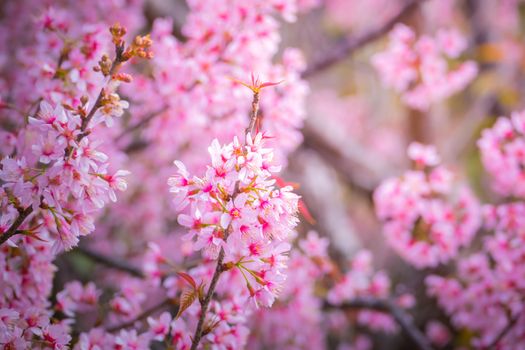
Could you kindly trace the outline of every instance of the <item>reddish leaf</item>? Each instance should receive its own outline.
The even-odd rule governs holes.
[[[261,84],[260,87],[261,88],[273,86],[281,84],[284,80],[282,80],[278,82],[266,82]]]
[[[178,312],[177,313],[176,318],[179,318],[185,310],[191,306],[195,300],[197,295],[195,290],[188,289],[184,291],[181,294]]]
[[[199,299],[200,302],[203,303],[205,298],[205,288],[206,284],[202,283],[201,283],[198,288],[197,290]]]
[[[186,281],[189,285],[193,287],[193,290],[195,290],[197,289],[197,285],[194,279],[188,274],[184,272],[177,272],[177,275]]]
[[[299,199],[298,204],[298,209],[301,214],[306,221],[312,225],[313,225],[317,222],[316,221],[310,213],[308,208],[302,199]]]

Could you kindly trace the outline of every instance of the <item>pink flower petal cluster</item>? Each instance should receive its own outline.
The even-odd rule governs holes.
[[[343,276],[330,290],[327,295],[327,300],[334,305],[340,305],[347,301],[361,297],[376,297],[382,299],[390,298],[391,288],[391,283],[390,279],[384,271],[374,271],[372,263],[372,254],[366,250],[361,250],[353,258],[349,269]],[[390,315],[382,312],[364,309],[357,312],[357,323],[375,330],[379,330],[392,333],[397,331],[397,325]]]
[[[42,297],[33,296],[33,305],[27,305],[19,311],[15,311],[15,307],[0,308],[0,343],[6,348],[23,349],[36,348],[32,345],[39,344],[41,349],[69,349],[69,344],[72,338],[71,333],[75,314],[97,307],[99,292],[91,282],[84,286],[78,280],[66,284],[65,289],[57,293],[57,301],[54,306],[54,310],[66,317],[60,321],[50,321],[53,315],[51,310],[44,309],[50,302],[38,300]],[[23,302],[19,299],[11,298],[12,303]]]
[[[113,172],[109,171],[108,157],[97,149],[97,143],[88,137],[79,139],[81,120],[80,116],[64,109],[60,105],[52,107],[48,102],[42,102],[38,114],[29,118],[29,125],[19,133],[19,141],[16,146],[16,157],[6,157],[1,160],[0,178],[3,182],[0,194],[0,204],[5,215],[2,219],[2,234],[17,219],[20,208],[33,208],[32,219],[35,223],[34,228],[27,227],[33,235],[54,242],[57,250],[70,249],[76,245],[80,236],[84,236],[94,231],[94,214],[110,201],[116,201],[115,191],[121,191],[127,189],[123,177],[129,173],[122,170]]]
[[[285,278],[286,254],[290,248],[288,240],[298,220],[296,216],[298,199],[290,187],[277,188],[271,175],[281,169],[272,163],[273,153],[271,149],[263,147],[267,136],[259,132],[253,139],[249,133],[243,146],[236,137],[232,143],[222,146],[215,140],[208,149],[211,157],[211,163],[203,177],[190,176],[183,164],[177,161],[178,174],[169,179],[170,191],[174,193],[176,206],[180,210],[189,207],[187,214],[182,213],[178,217],[178,222],[189,230],[185,239],[193,241],[193,247],[211,259],[216,259],[223,248],[225,255],[225,264],[240,271],[245,278],[247,288],[259,304],[270,306],[279,292]]]
[[[416,169],[408,171],[400,177],[387,179],[377,189],[374,194],[374,200],[377,215],[383,223],[383,233],[388,243],[399,255],[416,268],[434,267],[441,263],[445,263],[456,256],[460,248],[468,245],[472,240],[480,225],[480,205],[467,186],[460,184],[451,171],[439,164],[439,158],[434,147],[414,143],[409,146],[409,155],[415,163]]]
[[[101,293],[96,287],[94,283],[90,282],[84,286],[79,281],[74,281],[66,284],[63,290],[57,294],[55,308],[55,310],[59,311],[65,314],[66,316],[71,317],[77,312],[83,311],[87,308],[95,308],[98,303],[98,299]]]
[[[525,197],[525,111],[521,112],[513,112],[510,118],[499,117],[493,127],[484,130],[481,137],[478,141],[478,146],[481,153],[481,157],[484,167],[491,177],[493,189],[504,196]]]
[[[412,108],[423,110],[427,110],[431,103],[442,100],[464,89],[476,76],[478,72],[477,64],[473,61],[459,62],[455,68],[449,61],[457,60],[467,47],[467,41],[459,32],[453,29],[441,29],[434,38],[424,35],[418,38],[411,28],[402,24],[397,24],[391,32],[387,50],[372,57],[372,63],[378,71],[385,86],[391,87],[402,95],[403,101]]]
[[[251,332],[247,348],[254,349],[281,348],[304,349],[325,349],[324,339],[326,328],[324,324],[323,309],[323,299],[315,292],[319,280],[328,274],[330,269],[329,258],[327,254],[328,239],[320,237],[316,232],[310,231],[306,238],[299,240],[298,245],[300,249],[291,250],[288,266],[289,271],[294,271],[288,275],[279,298],[271,309],[260,309],[255,312],[248,323],[250,329],[256,328],[258,332]]]
[[[520,201],[507,204],[484,206],[485,228],[494,233],[485,237],[483,241],[483,249],[460,260],[454,275],[447,277],[431,275],[426,280],[428,294],[436,297],[440,305],[450,317],[455,327],[468,329],[476,334],[471,341],[473,346],[480,348],[490,346],[504,328],[510,329],[498,343],[498,349],[516,349],[516,344],[523,344],[525,337],[523,331],[525,324],[522,292],[525,287],[525,283],[522,277],[525,272],[524,262],[525,252],[525,204]]]

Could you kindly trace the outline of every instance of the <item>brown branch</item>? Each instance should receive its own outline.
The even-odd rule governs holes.
[[[125,129],[115,138],[115,142],[117,142],[130,133],[131,133],[145,126],[151,122],[155,118],[168,110],[168,106],[164,106],[164,107],[157,111],[151,113],[143,119],[134,124],[129,126]]]
[[[82,138],[86,136],[85,130],[86,130],[91,120],[94,116],[96,112],[101,106],[102,99],[105,93],[105,89],[103,87],[100,91],[95,103],[86,117],[82,119],[81,128],[80,127],[81,133],[77,138],[78,143]],[[108,75],[110,78],[115,74],[117,70],[124,61],[122,56],[124,49],[124,45],[116,45],[116,55],[113,61]]]
[[[145,278],[145,274],[141,269],[130,264],[122,260],[117,259],[100,253],[92,250],[86,247],[78,246],[75,250],[92,260],[107,267],[122,271],[139,278]]]
[[[516,324],[520,318],[521,314],[517,314],[519,315],[514,316],[510,321],[496,336],[490,343],[487,347],[487,349],[495,349],[498,344],[512,329]]]
[[[246,136],[249,133],[253,135],[254,130],[257,123],[258,114],[259,106],[259,94],[258,92],[254,92],[253,96],[252,105],[252,109],[250,115],[250,120],[249,125],[245,131]]]
[[[323,159],[335,169],[346,183],[366,197],[371,198],[373,191],[377,187],[384,177],[392,176],[395,172],[394,168],[385,164],[387,162],[378,161],[378,156],[367,150],[358,143],[350,139],[345,139],[345,146],[344,150],[335,145],[324,137],[312,126],[307,123],[304,127],[302,131],[304,139],[304,147],[312,149],[321,155]]]
[[[93,250],[81,245],[80,245],[75,248],[74,252],[78,252],[95,262],[110,268],[124,272],[136,277],[141,278],[147,278],[146,274],[139,268],[121,259],[109,256]],[[199,265],[200,261],[199,259],[193,259],[186,262],[179,266],[171,265],[175,270],[184,270],[193,268]]]
[[[388,313],[393,317],[404,332],[420,350],[432,350],[433,348],[430,342],[426,337],[416,326],[408,314],[402,309],[394,303],[388,300],[368,297],[361,298],[356,298],[340,305],[335,305],[327,303],[325,305],[325,309],[371,309]]]
[[[0,236],[0,246],[13,236],[19,233],[18,228],[22,225],[25,220],[33,211],[33,207],[29,206],[19,212],[19,216],[17,218],[9,228],[9,229],[2,234]]]
[[[445,159],[450,162],[456,161],[472,143],[477,135],[479,126],[490,111],[499,108],[497,98],[494,94],[490,93],[478,98],[473,105],[467,112],[465,116],[449,134],[446,141],[442,144],[443,154]]]
[[[146,318],[165,307],[171,305],[173,300],[167,298],[147,309],[140,314],[135,318],[131,320],[115,326],[108,328],[107,331],[111,333],[116,332],[122,329],[134,326],[135,323],[142,320]]]
[[[320,60],[308,66],[302,74],[302,78],[307,78],[319,72],[328,68],[344,59],[358,49],[373,41],[378,39],[388,32],[407,15],[416,9],[424,0],[408,0],[397,14],[381,26],[366,33],[358,37],[345,39],[335,50]]]
[[[196,350],[203,334],[203,328],[206,314],[220,276],[224,271],[223,262],[225,255],[224,248],[221,247],[217,261],[216,268],[209,287],[205,297],[201,304],[201,311],[196,329],[193,337],[191,350]],[[250,114],[250,121],[248,126],[245,131],[245,141],[247,136],[247,135],[253,133],[255,126],[257,123],[259,104],[259,92],[254,90],[253,93],[252,110]],[[239,182],[236,182],[235,188],[231,198],[232,202],[235,199],[239,192]],[[231,222],[225,234],[224,240],[226,240],[231,228]]]
[[[192,343],[191,350],[196,350],[201,339],[203,334],[203,328],[206,314],[220,276],[224,270],[223,267],[223,262],[225,255],[224,249],[221,248],[218,258],[216,268],[206,295],[205,298],[201,304],[201,311],[197,326],[193,338]]]

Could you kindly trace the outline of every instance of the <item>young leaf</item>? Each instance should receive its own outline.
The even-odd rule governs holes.
[[[206,295],[205,290],[206,284],[205,284],[202,282],[199,286],[197,291],[198,293],[199,300],[201,304],[204,302],[205,296]]]
[[[185,310],[191,306],[195,300],[197,295],[195,289],[192,290],[188,289],[181,293],[180,301],[179,305],[179,309],[175,318],[179,318]]]
[[[182,278],[195,290],[197,289],[197,285],[195,280],[189,274],[182,272],[177,272],[177,275]]]

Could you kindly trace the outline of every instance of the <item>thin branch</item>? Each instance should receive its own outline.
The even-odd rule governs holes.
[[[192,343],[191,350],[196,350],[201,339],[203,334],[203,328],[206,314],[220,276],[224,270],[223,267],[223,262],[225,255],[224,249],[222,247],[218,257],[216,268],[213,276],[208,290],[204,300],[201,305],[201,311],[197,326],[193,338]]]
[[[33,208],[31,205],[19,211],[19,215],[15,221],[7,231],[3,233],[0,237],[0,246],[15,235],[21,233],[18,229],[23,223],[26,218],[33,212]],[[29,108],[28,113],[25,113],[14,106],[15,110],[23,114],[23,116],[26,120],[27,124],[27,119],[30,114],[30,112],[36,104],[37,109],[33,115],[38,115],[40,108],[40,102],[44,99],[40,96]],[[53,79],[58,78],[58,73],[65,59],[66,59],[69,51],[63,48],[59,57],[55,74],[54,73]]]
[[[420,350],[432,350],[433,348],[430,342],[426,337],[416,326],[409,315],[402,309],[394,303],[388,300],[383,299],[364,297],[366,298],[356,298],[341,305],[325,304],[325,308],[330,309],[370,309],[389,313],[396,321],[405,333]]]
[[[2,234],[0,236],[0,246],[13,236],[19,233],[18,228],[22,225],[25,220],[33,211],[33,207],[31,205],[24,209],[19,212],[19,216],[17,218],[9,228],[9,229]]]
[[[140,314],[135,318],[131,320],[115,326],[108,328],[107,331],[111,333],[116,332],[122,329],[134,326],[135,323],[145,319],[156,312],[171,304],[172,304],[172,299],[167,298],[147,309]]]
[[[520,314],[515,315],[510,321],[496,336],[490,343],[487,347],[487,349],[495,349],[498,344],[512,329],[516,324],[520,318]]]
[[[344,59],[358,49],[373,41],[378,39],[388,32],[399,22],[406,16],[417,8],[424,0],[409,0],[400,10],[397,14],[381,26],[366,33],[358,37],[345,39],[335,50],[320,60],[308,66],[306,70],[302,73],[302,78],[307,78],[319,72],[328,68]]]
[[[168,106],[164,106],[164,107],[157,111],[150,113],[148,116],[134,124],[129,126],[125,129],[116,137],[115,142],[117,142],[130,133],[131,133],[145,126],[151,122],[154,119],[160,115],[168,110]]]
[[[114,269],[126,272],[136,277],[141,278],[145,278],[145,274],[141,269],[130,264],[124,261],[105,255],[82,246],[77,246],[76,250],[85,256],[98,263]]]
[[[82,119],[81,128],[80,127],[81,133],[77,138],[78,143],[82,138],[86,136],[85,130],[86,130],[91,120],[94,116],[97,110],[101,107],[101,104],[105,91],[104,87],[100,91],[95,103],[86,117]],[[118,68],[123,62],[122,54],[125,47],[117,45],[115,50],[116,54],[115,58],[112,63],[108,76],[111,77],[115,74]]]
[[[378,156],[370,152],[356,142],[346,138],[344,152],[341,148],[334,145],[317,131],[313,126],[306,124],[302,131],[304,138],[304,146],[312,149],[319,153],[325,161],[333,167],[341,176],[346,183],[350,184],[352,188],[363,194],[366,197],[371,197],[374,190],[379,184],[383,178],[395,174],[395,169],[389,167],[383,162],[378,160]],[[359,171],[365,169],[365,172]]]
[[[205,297],[201,304],[201,311],[196,329],[193,337],[191,350],[196,350],[203,335],[203,328],[206,314],[220,276],[224,272],[223,261],[225,256],[225,252],[222,246],[217,261],[216,268],[209,287]],[[254,93],[253,95],[252,108],[249,125],[245,131],[245,142],[249,133],[253,133],[257,123],[259,104],[259,92],[252,89]],[[239,182],[236,182],[234,191],[231,197],[233,202],[239,192]],[[224,240],[226,240],[231,228],[231,222],[225,234]]]
[[[245,131],[246,136],[249,133],[253,135],[254,130],[257,123],[258,114],[259,106],[259,93],[254,91],[252,103],[252,108],[250,116],[250,120],[249,125]]]
[[[498,107],[497,97],[490,93],[489,94],[479,97],[458,125],[452,130],[443,146],[443,150],[444,158],[451,162],[457,160],[472,143],[480,125],[483,120],[487,116],[487,112],[492,110]]]

